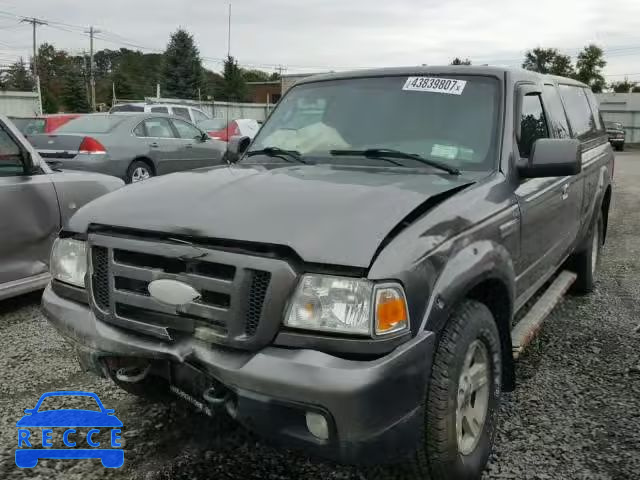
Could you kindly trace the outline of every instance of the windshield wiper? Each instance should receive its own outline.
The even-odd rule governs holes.
[[[368,148],[370,149],[358,150],[331,150],[330,153],[335,156],[362,156],[372,158],[379,158],[389,161],[390,158],[403,159],[411,159],[419,162],[447,172],[454,175],[459,175],[460,171],[456,168],[448,165],[446,163],[431,159],[422,157],[420,155],[403,152],[398,150],[382,148]],[[403,166],[397,162],[392,162],[401,166]]]
[[[246,156],[250,157],[258,155],[265,155],[271,157],[275,157],[283,159],[286,161],[290,162],[294,161],[300,163],[306,164],[310,163],[304,160],[303,160],[301,155],[299,151],[293,150],[287,150],[271,146],[273,147],[266,147],[262,149],[254,150],[247,152]]]

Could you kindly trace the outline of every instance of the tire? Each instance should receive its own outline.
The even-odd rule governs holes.
[[[577,274],[577,278],[574,284],[574,292],[580,294],[588,294],[594,290],[597,273],[597,269],[599,265],[602,252],[603,225],[602,212],[600,211],[597,218],[588,235],[588,244],[585,250],[576,254],[574,258],[574,270]]]
[[[145,162],[140,160],[136,160],[132,162],[127,170],[125,182],[129,184],[148,179],[154,176],[154,172],[152,168]]]
[[[369,480],[468,480],[480,478],[491,453],[496,427],[500,400],[502,368],[500,336],[493,316],[485,304],[472,300],[467,300],[458,306],[451,316],[439,340],[425,398],[425,416],[424,439],[417,451],[400,464],[374,467],[367,472]],[[469,434],[469,421],[458,414],[458,405],[465,404],[475,406],[485,405],[483,420],[474,439]],[[462,374],[470,364],[476,367],[481,364],[485,364],[486,384],[470,395]],[[476,363],[470,363],[470,358],[476,358]],[[458,437],[459,430],[463,435],[459,442]],[[477,353],[470,357],[472,350]],[[479,363],[478,358],[485,359]]]

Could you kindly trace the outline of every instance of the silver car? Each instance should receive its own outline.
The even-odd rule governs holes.
[[[29,136],[29,140],[43,158],[54,168],[91,171],[112,175],[131,183],[147,179],[153,176],[221,164],[226,147],[225,143],[211,138],[197,127],[187,121],[165,115],[149,113],[143,114],[122,114],[96,114],[79,117],[60,127],[54,134]]]
[[[51,247],[61,228],[78,209],[95,198],[119,188],[123,185],[122,180],[109,176],[85,172],[53,172],[27,142],[18,130],[7,118],[0,115],[0,206],[0,255],[0,300],[43,288],[49,281],[48,264]]]

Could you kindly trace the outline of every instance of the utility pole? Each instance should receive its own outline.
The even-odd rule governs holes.
[[[231,11],[232,7],[231,3],[229,3],[228,16],[228,58],[230,57],[231,47]]]
[[[33,28],[33,55],[32,66],[34,78],[38,75],[37,72],[37,47],[36,32],[37,26],[43,25],[47,25],[47,22],[46,22],[34,17],[26,17],[21,19],[21,23],[31,23]]]
[[[96,112],[96,100],[95,89],[94,66],[94,36],[96,33],[100,33],[100,30],[94,29],[94,27],[90,26],[89,30],[85,30],[85,33],[89,33],[90,37],[90,74],[91,96],[91,105],[92,111]]]

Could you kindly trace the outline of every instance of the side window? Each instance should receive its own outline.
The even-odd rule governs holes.
[[[175,138],[174,134],[169,121],[167,118],[151,118],[144,121],[147,134],[149,137],[160,138]]]
[[[534,143],[537,139],[549,137],[548,130],[540,97],[539,95],[526,95],[523,100],[521,116],[521,132],[520,139],[518,144],[521,157],[528,158],[531,152]]]
[[[194,119],[195,122],[198,123],[205,120],[208,120],[208,118],[204,113],[199,110],[195,109],[192,109],[192,112]]]
[[[151,110],[152,113],[161,113],[168,114],[169,112],[167,107],[152,107]]]
[[[598,131],[604,131],[604,126],[603,128],[604,123],[601,116],[598,102],[593,92],[589,89],[584,89],[595,121],[595,126]]]
[[[144,122],[140,122],[134,129],[133,132],[135,136],[140,137],[145,137],[147,136],[145,130]]]
[[[185,139],[196,139],[201,137],[202,133],[199,129],[188,123],[181,120],[172,120],[173,124],[178,132],[180,138]]]
[[[12,139],[6,131],[0,128],[0,177],[16,176],[24,174],[24,167],[22,162],[20,146]]]
[[[585,137],[592,133],[596,132],[596,124],[584,90],[582,87],[567,85],[559,85],[560,94],[565,105],[570,124],[574,133],[577,137]]]
[[[188,109],[187,108],[179,107],[172,107],[173,113],[176,117],[182,118],[189,121],[191,120]]]
[[[544,87],[543,96],[544,104],[548,114],[550,127],[553,133],[556,138],[570,138],[570,131],[565,111],[559,94],[555,86],[546,84]]]

